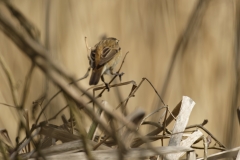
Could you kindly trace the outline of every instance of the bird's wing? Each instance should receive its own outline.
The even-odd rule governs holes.
[[[113,59],[114,56],[118,53],[120,48],[111,48],[107,47],[103,49],[103,54],[102,52],[101,57],[98,65],[101,65],[99,66],[103,65]]]

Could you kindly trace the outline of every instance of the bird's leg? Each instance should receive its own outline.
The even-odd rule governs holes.
[[[109,91],[110,88],[108,83],[105,82],[104,77],[105,76],[101,75],[101,79],[102,81],[105,85],[107,90]]]
[[[120,81],[121,83],[121,77],[122,77],[124,73],[122,72],[123,73],[119,73],[117,72],[113,73],[113,69],[110,69],[111,76],[112,75],[119,76]]]

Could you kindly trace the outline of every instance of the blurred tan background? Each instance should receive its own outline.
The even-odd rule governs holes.
[[[192,28],[188,29],[182,41],[187,41],[181,47],[181,52],[177,53],[172,72],[168,80],[168,84],[164,83],[167,76],[176,45],[179,38],[187,28],[190,18],[196,7],[198,0],[169,0],[135,1],[113,1],[107,0],[103,1],[55,0],[48,1],[44,0],[33,1],[27,0],[10,0],[32,23],[37,26],[41,33],[41,43],[49,49],[51,56],[62,64],[77,78],[83,77],[88,67],[87,52],[83,38],[87,35],[89,45],[93,46],[105,35],[109,37],[115,37],[119,39],[123,54],[130,51],[122,69],[124,73],[122,81],[134,80],[138,84],[144,76],[149,79],[163,97],[165,102],[172,110],[184,95],[192,98],[196,103],[188,124],[200,124],[204,119],[208,119],[207,129],[229,148],[240,146],[240,131],[236,113],[236,109],[239,104],[237,97],[237,104],[233,103],[236,90],[235,51],[235,1],[227,0],[212,0],[205,4],[200,15],[195,17]],[[31,64],[29,59],[0,31],[0,53],[12,71],[19,97],[21,98],[24,81]],[[136,94],[135,98],[131,99],[128,106],[129,112],[137,107],[141,107],[149,113],[161,105],[155,93],[148,84],[144,83]],[[18,123],[15,109],[0,105],[0,128],[6,128],[14,142]],[[31,111],[32,102],[40,96],[45,88],[45,79],[40,70],[35,68],[26,107]],[[0,102],[13,105],[9,84],[1,67],[0,70]],[[52,115],[65,105],[64,98],[60,96],[52,102],[46,113],[47,117]],[[109,97],[110,94],[117,94],[114,89],[100,98],[106,100],[113,106],[117,106],[118,101]],[[121,97],[126,98],[132,86],[120,87]],[[56,86],[50,85],[48,97],[52,96],[57,90]],[[87,89],[89,77],[79,83]],[[105,76],[108,81],[112,76]],[[166,93],[162,90],[166,87]]]

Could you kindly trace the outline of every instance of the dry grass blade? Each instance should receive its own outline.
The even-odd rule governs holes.
[[[98,123],[97,123],[93,121],[89,129],[88,134],[88,138],[91,140],[95,139],[94,138],[95,133],[98,126]],[[102,113],[102,111],[100,108],[97,112],[97,113],[100,117]],[[106,107],[104,106],[108,104],[104,102],[106,101],[102,101],[103,106]]]
[[[26,77],[25,81],[24,88],[21,101],[20,106],[22,108],[24,108],[27,97],[29,92],[29,88],[31,81],[32,74],[35,67],[34,63],[32,63],[31,67]]]
[[[204,135],[203,134],[201,131],[198,130],[194,132],[186,139],[181,141],[179,146],[185,147],[189,147],[197,140]],[[174,157],[173,159],[178,159],[186,153],[183,152],[181,153],[177,153],[173,155],[170,155]],[[171,159],[170,157],[169,159]]]
[[[12,160],[16,159],[16,157],[19,152],[20,151],[30,143],[33,138],[39,134],[40,130],[40,128],[38,128],[35,132],[31,134],[31,136],[22,143],[21,144],[16,150],[16,151],[11,154],[10,159]]]
[[[12,105],[11,105],[4,103],[0,103],[2,105],[13,108],[18,109],[19,109],[19,108]]]
[[[187,152],[187,160],[196,160],[196,153],[194,152]]]
[[[64,92],[74,99],[74,100],[82,109],[84,106],[84,109],[88,116],[93,117],[94,117],[94,120],[101,124],[104,129],[110,134],[111,134],[111,132],[108,128],[94,112],[84,104],[82,100],[79,99],[80,91],[84,92],[84,89],[74,83],[75,88],[69,88],[69,86],[65,79],[65,78],[71,81],[74,81],[72,77],[65,70],[59,66],[49,58],[49,57],[46,50],[39,44],[35,41],[26,36],[22,35],[3,15],[1,12],[0,17],[0,29],[2,29],[5,34],[11,38],[20,49],[30,57],[43,72],[47,74],[52,81],[60,87],[61,87]],[[86,95],[90,98],[92,98],[91,95],[86,93]],[[94,102],[100,106],[101,106],[98,102]]]
[[[179,113],[181,106],[181,102],[183,101],[180,101],[177,106],[173,109],[172,114],[175,116],[173,117],[174,116],[170,115],[169,116],[165,121],[164,119],[163,125],[164,123],[166,128],[174,119],[174,117],[176,117]],[[165,129],[162,127],[158,127],[158,128],[152,131],[145,136],[154,136],[162,132]],[[136,138],[131,145],[132,148],[134,148],[138,147],[144,143],[141,139],[137,138]]]
[[[4,143],[7,147],[7,149],[10,153],[13,149],[13,145],[11,140],[6,129],[0,129],[0,139],[1,143]]]
[[[17,97],[17,93],[15,87],[15,82],[11,72],[9,68],[5,62],[4,58],[0,55],[0,64],[2,68],[5,73],[7,78],[8,78],[8,80],[10,87],[13,100],[15,106],[17,107],[18,105]]]
[[[0,152],[1,150],[0,158],[2,159],[9,160],[9,158],[8,154],[5,149],[5,147],[1,140],[0,141]]]
[[[26,133],[28,139],[29,137],[28,138],[30,131],[29,133],[30,129],[29,130],[30,125],[29,116],[28,111],[29,110],[25,109],[23,115],[26,121],[25,133]],[[29,142],[27,149],[25,149],[29,152],[31,150],[31,146]]]
[[[56,145],[40,150],[41,153],[46,156],[57,154],[58,154],[62,153],[60,154],[75,152],[83,149],[83,145],[81,140],[74,140],[76,141],[67,142],[62,144]],[[38,154],[37,152],[32,153],[33,152],[22,154],[20,155],[21,159],[34,158],[35,158],[39,155]]]
[[[98,121],[105,130],[106,131],[110,134],[112,134],[111,130],[107,127],[107,126],[93,111],[84,104],[82,100],[79,99],[80,91],[85,92],[83,88],[74,83],[75,87],[71,88],[67,87],[69,86],[65,79],[63,78],[65,78],[71,81],[74,81],[72,77],[62,68],[60,67],[48,57],[47,51],[40,45],[35,41],[34,41],[28,37],[21,35],[17,30],[5,17],[0,14],[0,27],[4,32],[7,35],[15,42],[18,47],[24,51],[28,56],[32,58],[32,59],[41,70],[48,75],[51,80],[60,87],[61,87],[63,91],[77,103],[80,107],[80,108],[84,108],[84,110],[87,114],[88,116],[93,117],[95,121]],[[128,127],[134,130],[130,123],[125,119],[117,116],[111,112],[106,110],[104,111],[117,119]],[[97,101],[93,99],[91,95],[87,93],[85,93],[88,97],[94,100],[98,107],[99,107],[104,110],[101,105]],[[28,48],[27,50],[25,49]]]
[[[127,127],[121,127],[117,129],[117,132],[122,132],[122,139],[126,140],[125,141],[124,146],[125,144],[126,148],[130,148],[130,145],[132,141],[134,135],[133,133],[128,131],[129,130],[125,128]],[[143,110],[139,109],[138,109],[132,113],[133,114],[128,115],[127,119],[131,122],[133,122],[136,126],[136,131],[138,126],[138,125],[141,121],[145,113]],[[97,149],[100,145],[106,142],[111,136],[107,135],[109,136],[107,136],[100,142],[95,146],[94,146],[93,150]],[[110,120],[110,117],[106,116],[106,119]]]
[[[145,112],[143,110],[139,109],[138,109],[135,111],[126,118],[130,119],[128,120],[132,122],[136,125],[136,131],[143,118],[145,114]],[[130,146],[134,137],[134,133],[129,131],[129,130],[124,127],[122,131],[121,130],[122,134],[122,139],[126,140],[125,141],[124,146],[125,144],[126,148],[130,148]]]
[[[68,153],[72,153],[78,151],[83,150],[83,147],[82,140],[73,140],[75,141],[67,142],[62,144],[56,145],[40,150],[40,152],[44,155],[48,156],[51,155]],[[23,159],[30,158],[35,158],[39,155],[38,154],[37,152],[31,152],[33,153],[28,153],[22,154],[19,156]],[[100,150],[111,150],[111,148],[104,146],[99,147]],[[97,143],[91,142],[92,146],[93,145]]]
[[[240,107],[238,107],[237,112],[238,120],[240,125]]]
[[[60,90],[52,96],[44,106],[40,113],[39,114],[37,118],[35,123],[37,124],[41,116],[44,112],[52,100],[58,96],[56,95],[58,95],[63,91],[61,90]],[[86,73],[82,78],[78,79],[77,80],[70,83],[69,82],[70,85],[74,83],[82,80],[86,78],[87,78],[87,77],[89,74],[91,68],[89,67]]]
[[[201,23],[203,16],[204,15],[208,5],[208,3],[211,1],[207,0],[198,0],[198,1],[195,8],[194,8],[192,13],[183,32],[180,35],[176,43],[172,56],[170,64],[167,75],[165,78],[163,85],[163,87],[161,93],[162,97],[164,98],[165,95],[169,84],[174,67],[177,57],[180,53],[181,56],[184,52],[184,49],[186,49],[186,47],[189,41],[191,36],[195,34],[194,33],[197,29],[197,28]]]
[[[208,147],[206,137],[204,136],[201,138],[203,139],[204,151],[204,160],[207,160],[207,152],[208,154],[207,150],[208,152]]]
[[[85,150],[86,155],[89,160],[94,160],[91,153],[90,145],[89,145],[86,131],[84,127],[85,127],[82,120],[84,119],[83,114],[83,113],[79,111],[76,105],[76,104],[71,98],[64,94],[67,101],[69,105],[70,112],[71,118],[71,129],[72,129],[71,133],[73,133],[74,128],[73,122],[73,118],[75,119],[76,123],[76,127],[78,130],[79,131],[78,134],[80,137],[82,141],[84,152]]]
[[[227,158],[233,158],[237,157],[237,155],[240,149],[240,147],[236,147],[238,148],[234,148],[223,152],[221,152],[214,154],[208,156],[207,159],[209,160],[213,160]],[[199,158],[201,159],[197,159],[199,160],[203,160],[205,158]]]
[[[46,73],[48,73],[49,77],[58,85],[64,90],[64,92],[74,99],[78,104],[78,105],[82,107],[85,106],[83,102],[78,98],[78,94],[75,89],[70,89],[66,83],[62,78],[62,74],[63,75],[69,79],[72,80],[68,74],[57,66],[56,63],[52,62],[47,55],[45,49],[40,47],[38,44],[31,40],[27,37],[22,37],[18,32],[4,17],[0,17],[0,21],[3,27],[2,28],[4,32],[8,35],[11,34],[15,34],[15,36],[10,36],[19,47],[25,51],[27,45],[29,48],[29,50],[27,50],[26,54],[31,57],[35,55],[33,61]],[[84,107],[85,112],[90,116],[92,117],[100,123],[101,121],[101,125],[110,135],[111,133],[112,132],[108,129],[107,125],[102,122],[98,117],[90,108],[86,107]],[[132,124],[130,123],[125,119],[118,116],[117,116],[109,111],[105,110],[105,112],[106,112],[115,118],[119,120],[130,129],[134,131]],[[75,84],[76,85],[78,91],[78,89],[84,92],[84,90],[79,88],[80,87]],[[95,101],[101,109],[103,109],[101,105],[97,102]],[[50,65],[45,65],[46,61],[46,59],[48,64],[52,64],[49,66]],[[87,97],[91,97],[90,95],[86,93]],[[20,41],[21,43],[16,39],[20,38],[21,40]],[[61,73],[60,75],[58,74]]]
[[[18,97],[15,91],[15,83],[10,71],[3,58],[0,54],[0,64],[10,85],[10,88],[14,103],[14,106],[8,105],[8,102],[0,104],[13,107],[18,108],[17,112],[19,117],[17,135],[20,137],[15,148],[11,147],[10,139],[6,130],[1,130],[0,143],[1,157],[8,159],[70,159],[87,159],[91,160],[98,159],[131,159],[162,158],[171,160],[178,159],[187,152],[187,159],[196,160],[195,150],[189,148],[200,141],[205,143],[200,147],[194,149],[204,149],[205,153],[210,149],[225,149],[223,145],[209,131],[204,128],[206,121],[201,124],[193,125],[186,127],[191,112],[195,104],[193,100],[188,97],[184,96],[181,102],[171,112],[151,82],[146,78],[142,78],[138,86],[134,80],[114,84],[110,85],[118,75],[115,75],[109,83],[109,87],[118,87],[130,84],[131,88],[125,99],[119,96],[116,102],[119,106],[108,107],[97,100],[106,91],[106,86],[95,86],[91,95],[78,81],[87,77],[91,69],[90,66],[82,79],[77,80],[63,67],[51,57],[49,50],[51,37],[49,36],[50,32],[50,2],[46,2],[46,21],[45,26],[46,33],[45,37],[46,43],[44,47],[39,40],[39,32],[25,16],[7,0],[2,0],[4,9],[0,11],[0,28],[7,37],[31,60],[32,64],[28,72],[24,84],[19,88],[23,91],[18,103]],[[209,2],[208,0],[198,0],[185,29],[179,37],[176,44],[162,91],[162,95],[165,95],[177,57],[184,55],[190,41],[191,37],[195,35],[197,29],[201,23]],[[141,110],[134,111],[132,115],[127,114],[130,99],[136,95],[145,80],[155,92],[163,106],[151,112],[144,119],[145,111]],[[32,91],[31,78],[35,72],[35,68],[39,68],[47,80],[41,99],[34,102],[32,116],[24,108],[28,102],[28,92]],[[46,117],[41,123],[39,121],[50,103],[60,92],[65,99],[67,104],[50,119]],[[219,157],[235,157],[239,154],[240,147],[234,149],[209,156],[209,159]],[[50,124],[49,121],[56,118],[65,108],[68,108],[69,118],[65,112],[62,118],[63,125],[58,125]],[[148,125],[156,129],[143,136],[138,129],[143,126],[140,125]],[[52,88],[48,89],[50,85],[58,86],[60,90],[47,101],[43,103],[47,98]],[[165,109],[158,118],[157,122],[151,121],[144,121],[149,117],[158,112],[162,109]],[[176,122],[172,133],[167,127],[174,119]],[[159,140],[163,147],[154,147],[152,142]],[[128,53],[127,51],[117,72],[119,74]],[[90,118],[93,121],[87,134],[86,129]],[[169,146],[165,147],[163,143],[164,139],[169,139]],[[95,137],[97,126],[101,130],[101,134]],[[215,141],[214,146],[209,146],[211,137]],[[144,143],[146,148],[130,148],[139,146]],[[30,130],[31,119],[28,117],[33,117],[34,122]],[[203,135],[202,130],[208,134],[208,140]],[[41,106],[41,111],[37,115],[37,107]],[[13,14],[13,18],[6,18],[9,14]],[[237,24],[238,33],[240,24],[238,19]],[[22,134],[25,134],[25,138],[21,140]],[[22,28],[17,28],[20,22]],[[115,111],[121,106],[121,111]],[[237,37],[238,46],[239,48],[239,37]],[[100,92],[95,98],[96,91]],[[238,108],[238,115],[240,118],[240,111]],[[86,103],[90,101],[93,105],[93,108],[90,103]],[[238,95],[238,90],[236,89],[236,95]],[[109,101],[104,99],[103,103]],[[116,97],[111,97],[113,101]],[[101,117],[101,112],[105,115]],[[230,129],[234,124],[230,124]],[[207,154],[205,154],[205,159],[207,159]],[[240,10],[236,10],[238,14]],[[190,128],[198,128],[188,130]],[[237,7],[240,7],[239,2]]]
[[[195,102],[191,99],[189,97],[183,96],[182,103],[179,115],[178,114],[177,120],[174,126],[173,132],[173,136],[171,137],[169,142],[169,146],[177,146],[179,145],[182,138],[182,133],[176,134],[175,135],[174,133],[182,132],[184,131],[189,119],[190,114],[195,104]]]
[[[232,95],[232,101],[230,113],[231,116],[228,122],[228,126],[227,130],[229,130],[228,134],[226,134],[226,137],[231,137],[233,132],[236,132],[236,130],[234,126],[236,125],[235,116],[236,116],[235,111],[236,113],[236,107],[237,107],[239,103],[240,77],[240,1],[238,0],[236,0],[234,4],[235,14],[235,29],[234,36],[235,34],[234,41],[234,49],[235,53],[234,56],[235,64],[234,62],[235,74],[235,79],[234,87]],[[232,140],[227,142],[228,143],[227,145],[231,146],[233,142],[233,138]],[[238,117],[239,119],[239,114]]]
[[[3,2],[4,2],[6,6],[12,14],[16,18],[26,31],[29,35],[30,36],[34,39],[37,40],[39,40],[40,36],[40,31],[28,20],[26,18],[17,8],[12,5],[10,1],[6,0],[3,0]]]
[[[189,97],[183,96],[182,101],[180,112],[177,118],[175,125],[174,124],[173,134],[170,139],[169,144],[169,146],[179,146],[182,139],[182,136],[184,134],[179,132],[183,132],[185,129],[189,119],[189,117],[193,108],[195,104],[195,102],[191,99]],[[166,158],[169,159],[173,160],[175,159],[179,159],[179,155],[180,156],[182,155],[170,154],[172,155],[167,155]],[[200,137],[196,136],[193,137],[195,138],[197,137],[197,139],[193,139],[194,140],[190,145],[194,143],[194,142]],[[179,134],[174,134],[177,133]]]
[[[150,149],[130,149],[124,156],[124,160],[138,160],[141,158],[145,158],[151,156],[155,156],[153,155],[157,154]],[[85,153],[80,152],[80,153],[65,154],[50,156],[44,157],[48,160],[66,160],[64,159],[73,160],[79,160],[79,159],[83,160],[87,160]],[[118,160],[117,152],[119,151],[115,150],[106,150],[104,151],[93,151],[92,153],[95,160],[104,160],[109,159],[114,160]],[[155,150],[162,154],[176,153],[181,152],[185,152],[192,151],[192,149],[187,147],[181,147],[169,146],[167,147],[156,147]],[[34,159],[30,159],[28,160],[32,160]]]
[[[187,126],[186,129],[195,128],[200,128],[210,136],[211,136],[212,139],[216,141],[215,142],[219,145],[220,148],[221,146],[221,150],[225,150],[226,147],[212,134],[211,133],[211,132],[206,129],[203,125],[203,124],[198,125],[200,124],[195,125]]]
[[[240,151],[239,149],[236,160],[240,160]]]
[[[41,132],[39,133],[48,137],[55,138],[53,139],[61,140],[63,142],[69,142],[71,141],[80,139],[80,137],[72,134],[62,129],[53,127],[54,126],[45,126],[41,127]]]

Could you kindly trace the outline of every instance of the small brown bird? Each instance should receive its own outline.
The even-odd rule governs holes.
[[[119,74],[120,73],[113,73],[113,68],[115,67],[119,60],[121,56],[121,49],[119,45],[119,40],[111,37],[112,38],[107,38],[102,40],[98,43],[92,48],[91,47],[91,52],[89,58],[90,65],[92,69],[91,77],[90,78],[89,85],[97,85],[101,77],[101,79],[105,84],[107,89],[109,90],[108,84],[106,83],[105,83],[103,75],[106,74],[118,75],[121,79],[121,77],[123,73]]]

